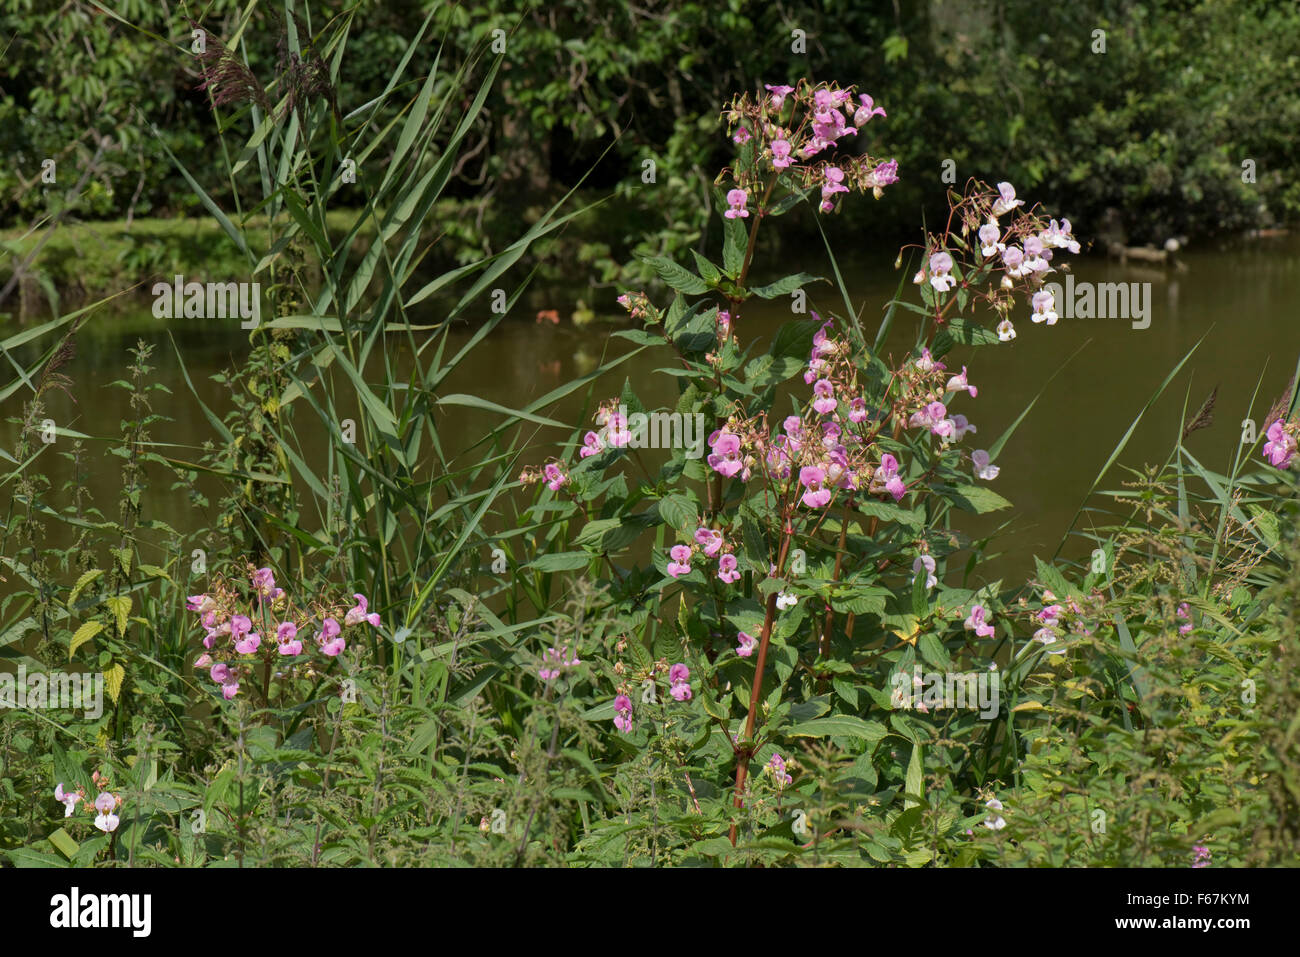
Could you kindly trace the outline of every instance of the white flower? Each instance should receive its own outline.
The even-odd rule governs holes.
[[[1013,324],[1009,319],[1004,319],[998,325],[996,330],[1000,341],[1006,342],[1015,339],[1017,334]]]
[[[991,464],[989,453],[984,450],[978,450],[972,453],[972,461],[974,465],[974,474],[977,479],[992,480],[996,478],[1000,471],[1000,467]]]
[[[783,611],[796,605],[798,601],[798,597],[782,590],[777,596],[776,603],[777,608]]]
[[[921,574],[923,569],[926,576],[925,585],[927,590],[934,587],[937,583],[937,578],[934,574],[936,566],[934,558],[929,555],[920,555],[914,560],[913,567],[913,582]]]

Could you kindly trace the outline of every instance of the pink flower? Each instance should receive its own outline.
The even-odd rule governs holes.
[[[214,599],[204,593],[199,595],[187,597],[187,602],[186,606],[188,610],[204,613],[211,613],[216,604]]]
[[[832,383],[826,379],[820,379],[814,386],[814,393],[816,397],[813,402],[814,409],[820,414],[827,414],[834,411],[837,406]]]
[[[737,561],[734,555],[728,553],[721,556],[719,563],[719,568],[717,576],[721,581],[728,584],[736,582],[741,576],[737,568]]]
[[[826,477],[826,472],[822,468],[806,466],[801,468],[799,478],[800,484],[807,489],[801,499],[802,503],[811,508],[822,508],[830,503],[832,496],[831,490],[823,487]]]
[[[988,612],[982,605],[977,604],[972,609],[970,616],[966,619],[964,626],[966,630],[973,630],[978,637],[991,637],[995,635],[995,630],[991,623],[987,620]]]
[[[726,477],[734,477],[743,470],[744,464],[740,455],[741,445],[739,436],[725,431],[718,431],[711,436],[710,443],[713,453],[706,458],[710,467]]]
[[[101,792],[97,797],[94,803],[94,808],[102,813],[107,813],[113,810],[117,807],[118,803],[117,799],[110,793],[106,792]]]
[[[993,204],[992,215],[996,217],[1022,205],[1023,201],[1016,199],[1016,192],[1013,186],[1008,182],[999,182],[997,186],[1000,198]]]
[[[731,316],[729,312],[725,310],[718,310],[716,318],[716,327],[719,340],[725,340],[730,336],[731,328]]]
[[[852,423],[860,423],[864,421],[868,418],[868,412],[865,399],[860,397],[852,400],[850,407],[849,418]]]
[[[1178,629],[1180,634],[1187,634],[1193,630],[1193,624],[1191,617],[1190,607],[1188,603],[1184,602],[1179,604],[1176,610],[1177,617],[1185,620],[1185,624],[1180,624]]]
[[[733,142],[739,145],[742,145],[751,139],[751,135],[747,127],[741,126],[733,136]]]
[[[381,626],[381,620],[377,613],[367,613],[368,605],[366,597],[359,593],[354,593],[354,598],[359,603],[345,614],[344,625],[349,627],[359,624],[364,621],[377,628]]]
[[[695,542],[703,547],[704,554],[708,557],[713,557],[721,550],[723,543],[722,531],[701,527],[696,530],[694,538]]]
[[[967,391],[972,398],[977,397],[977,388],[968,384],[967,377],[967,369],[963,365],[961,375],[951,376],[946,385],[946,391],[951,392]]]
[[[881,465],[872,479],[883,484],[885,490],[893,496],[896,502],[901,500],[906,491],[906,487],[898,473],[898,464],[896,459],[892,454],[886,453],[881,456]]]
[[[237,695],[240,687],[239,682],[236,681],[223,684],[221,689],[223,696],[226,700],[230,700]]]
[[[614,720],[616,728],[624,733],[632,733],[632,705],[629,697],[621,694],[615,698],[616,716]]]
[[[896,160],[892,159],[879,165],[871,172],[870,183],[878,198],[882,194],[878,192],[882,187],[896,183],[898,179],[897,171],[898,165]]]
[[[670,550],[671,561],[666,566],[667,573],[674,578],[690,573],[691,569],[690,562],[692,551],[688,545],[675,545]]]
[[[951,417],[953,428],[952,440],[959,441],[968,433],[977,433],[976,427],[969,423],[968,419],[963,415],[958,414]]]
[[[219,683],[225,683],[230,677],[230,671],[229,666],[222,662],[218,662],[210,669],[210,676],[213,681]]]
[[[1018,246],[1011,246],[1002,251],[1002,259],[1008,276],[1015,278],[1020,278],[1027,275],[1032,271],[1024,263],[1024,254]]]
[[[794,87],[786,85],[769,85],[765,84],[765,88],[771,93],[771,104],[773,109],[780,110],[783,104],[785,97],[794,92]]]
[[[321,648],[322,653],[331,657],[337,657],[345,648],[345,640],[341,633],[341,629],[336,620],[331,617],[326,617],[323,622],[321,632],[317,637],[317,641]]]
[[[738,656],[744,657],[748,657],[752,655],[756,646],[756,639],[752,636],[740,630],[737,637],[739,643],[736,652]]]
[[[777,170],[782,170],[788,168],[792,162],[790,158],[791,146],[789,142],[783,138],[778,138],[772,141],[771,147],[773,158],[773,167]]]
[[[944,364],[934,359],[927,346],[922,349],[922,355],[914,361],[916,368],[922,372],[929,372],[936,369],[943,371],[946,367]]]
[[[243,637],[252,630],[252,622],[246,615],[236,615],[232,617],[230,624],[230,636],[232,640],[238,644]]]
[[[284,622],[278,625],[276,633],[279,654],[283,656],[295,656],[302,653],[302,640],[297,638],[298,629],[296,624],[291,622]]]
[[[786,765],[783,759],[778,753],[774,753],[765,768],[766,772],[772,774],[777,783],[778,788],[783,788],[788,785],[792,784],[792,777],[786,772]]]
[[[1052,604],[1044,608],[1034,616],[1040,623],[1051,624],[1055,624],[1057,620],[1064,610],[1060,604]]]
[[[854,125],[860,127],[869,121],[873,116],[878,115],[883,117],[887,116],[886,112],[881,108],[874,105],[873,98],[867,94],[862,94],[858,96],[862,105],[856,111],[853,118]]]
[[[563,473],[559,466],[554,463],[548,463],[544,468],[545,477],[548,488],[553,491],[558,491],[566,482],[567,478]]]
[[[1000,242],[1001,231],[995,221],[982,225],[978,232],[978,237],[981,244],[981,255],[987,258],[997,255],[1006,248],[1004,243]]]
[[[600,437],[595,431],[588,431],[584,437],[584,446],[579,452],[580,458],[585,458],[599,453],[604,447]]]
[[[259,595],[263,597],[268,597],[272,596],[276,589],[272,568],[266,567],[255,571],[252,576],[252,583]]]
[[[671,684],[670,693],[678,702],[692,699],[692,694],[689,684],[690,670],[684,663],[677,663],[670,668],[669,678]]]
[[[65,805],[65,817],[71,816],[74,812],[76,804],[83,798],[79,793],[63,791],[61,782],[56,785],[55,794],[56,799]]]
[[[945,292],[952,288],[956,285],[956,281],[950,274],[954,264],[952,258],[947,252],[940,251],[933,254],[929,260],[931,276],[930,284],[936,291]]]
[[[1288,468],[1297,449],[1296,440],[1286,431],[1282,420],[1278,419],[1271,424],[1266,433],[1268,439],[1263,448],[1263,455],[1273,466],[1283,469]]]
[[[725,195],[729,208],[725,211],[724,216],[729,219],[740,218],[748,218],[749,213],[746,208],[748,200],[748,191],[744,189],[732,189]]]
[[[252,654],[256,652],[261,642],[260,636],[255,633],[249,633],[241,638],[235,645],[236,652],[240,654]]]
[[[924,427],[933,430],[947,418],[947,410],[944,404],[936,401],[928,404],[918,411],[913,413],[908,422],[909,427]]]
[[[194,662],[195,669],[211,667],[213,660],[209,654],[205,653]]]

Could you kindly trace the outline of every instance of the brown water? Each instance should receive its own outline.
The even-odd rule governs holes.
[[[961,347],[946,360],[950,367],[966,365],[980,396],[954,399],[953,411],[965,414],[980,430],[964,444],[981,449],[996,440],[1041,390],[1044,394],[996,461],[1003,471],[991,486],[1015,504],[1016,510],[962,519],[961,528],[978,535],[1009,522],[998,557],[976,572],[981,579],[1030,571],[1033,554],[1052,555],[1102,464],[1167,373],[1203,336],[1206,340],[1135,433],[1119,463],[1133,466],[1164,461],[1177,435],[1185,399],[1190,416],[1214,386],[1219,387],[1214,425],[1192,436],[1187,445],[1209,469],[1227,470],[1248,415],[1259,424],[1295,369],[1300,337],[1290,303],[1300,275],[1300,236],[1186,253],[1186,271],[1130,266],[1089,258],[1074,258],[1075,282],[1150,283],[1150,326],[1139,330],[1124,318],[1062,319],[1054,328],[1029,322],[1027,306],[1014,318],[1019,335],[1015,342],[973,349]],[[54,393],[48,413],[61,426],[94,436],[115,436],[126,413],[123,392],[106,385],[125,376],[129,348],[139,338],[154,344],[155,377],[172,391],[171,398],[156,392],[155,408],[175,421],[154,427],[154,439],[181,445],[169,454],[195,462],[195,447],[214,434],[182,378],[168,334],[174,337],[202,399],[220,416],[231,407],[227,389],[208,378],[247,353],[247,338],[236,326],[181,319],[160,326],[144,309],[138,315],[95,317],[80,339],[77,357],[65,371],[74,380],[73,401]],[[567,301],[561,291],[534,290],[529,308],[521,306],[469,356],[441,393],[469,393],[518,409],[631,346],[608,326],[537,323],[535,310]],[[889,253],[840,262],[855,305],[868,304],[861,316],[870,338],[899,280]],[[626,376],[648,408],[674,403],[677,380],[654,372],[669,357],[650,349],[616,368],[595,388],[595,401],[618,395]],[[216,516],[193,509],[182,491],[169,491],[171,478],[155,472],[145,514],[184,531],[205,526]],[[106,452],[113,443],[91,440],[89,492],[109,517],[115,517],[121,461]],[[445,449],[470,446],[502,417],[470,409],[448,408],[438,424]],[[768,339],[790,316],[788,299],[750,302],[737,330],[743,342]],[[914,341],[916,316],[901,311],[884,352],[902,356]],[[578,426],[581,392],[539,413]],[[810,286],[810,306],[824,312],[844,309],[831,285]],[[559,453],[560,430],[541,428],[531,462]],[[56,486],[70,479],[70,465],[62,458],[44,457],[43,461]],[[308,461],[321,461],[325,443],[305,431]],[[599,315],[618,314],[612,289],[593,305]],[[0,422],[0,445],[13,452],[16,426]],[[447,356],[470,338],[472,323],[454,331]],[[4,418],[20,414],[21,392],[6,402]],[[1115,469],[1101,487],[1115,488],[1126,477]],[[825,262],[806,263],[809,272],[830,275]],[[1249,402],[1262,373],[1262,384],[1253,411]],[[299,422],[315,420],[306,407],[297,412]],[[201,484],[216,499],[212,479]],[[435,321],[433,312],[415,322]]]

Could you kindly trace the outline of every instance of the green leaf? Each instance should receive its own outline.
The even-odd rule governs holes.
[[[89,621],[84,623],[79,627],[70,640],[68,657],[70,661],[79,647],[89,641],[105,627],[103,623],[98,621]]]
[[[705,281],[711,285],[717,285],[720,281],[722,277],[721,271],[705,257],[692,249],[691,251],[695,259],[698,270]]]
[[[82,574],[78,579],[69,595],[67,602],[67,606],[72,606],[78,596],[84,589],[88,585],[104,573],[103,569],[92,569]]]
[[[553,572],[575,570],[584,567],[593,560],[589,553],[578,551],[571,551],[540,556],[529,563],[525,567],[546,573]]]
[[[658,510],[660,515],[669,526],[678,530],[693,530],[698,524],[698,514],[694,505],[688,497],[682,494],[672,493],[661,499],[658,504]]]
[[[999,494],[986,487],[973,485],[953,486],[942,486],[936,485],[934,489],[961,509],[980,514],[1011,507],[1011,503]]]
[[[702,279],[671,260],[664,257],[651,257],[641,256],[641,260],[655,269],[663,281],[673,289],[679,292],[689,295],[700,295],[709,291],[709,285]]]
[[[824,737],[829,736],[859,738],[873,743],[885,737],[888,732],[882,725],[849,715],[833,715],[804,722],[787,729],[786,734],[790,736]]]
[[[111,596],[104,600],[109,610],[116,618],[119,634],[125,634],[129,615],[132,608],[132,598],[128,595],[125,596]]]
[[[807,273],[801,272],[796,274],[789,275],[770,284],[752,287],[750,291],[753,295],[766,299],[772,299],[783,295],[787,295],[809,283],[827,280]]]
[[[70,860],[76,855],[80,845],[61,827],[49,835],[48,840],[57,850]]]
[[[913,748],[905,780],[905,792],[910,795],[924,796],[921,753],[923,748],[918,742]],[[904,799],[904,809],[917,806],[919,802],[911,799]]]

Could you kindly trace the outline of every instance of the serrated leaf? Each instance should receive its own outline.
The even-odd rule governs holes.
[[[669,527],[680,530],[692,530],[696,527],[698,520],[698,515],[695,507],[691,500],[682,494],[673,493],[663,497],[658,504],[659,513]]]
[[[91,583],[104,574],[104,569],[92,569],[82,574],[78,579],[70,593],[66,604],[70,606],[74,603],[81,592]]]
[[[89,641],[105,627],[103,623],[98,621],[89,621],[82,624],[71,638],[69,646],[69,660],[71,660],[79,647]]]
[[[125,668],[119,663],[114,663],[108,670],[103,673],[106,688],[114,703],[118,703],[125,677]]]
[[[689,295],[701,295],[709,291],[709,286],[705,281],[688,270],[665,257],[643,257],[641,261],[654,268],[662,280],[674,290]]]
[[[707,283],[715,285],[721,280],[722,275],[719,269],[715,266],[705,257],[694,250],[691,251],[693,255],[698,269],[701,276]]]
[[[750,292],[754,295],[766,299],[771,299],[783,295],[787,295],[809,283],[823,281],[822,278],[808,273],[802,272],[790,275],[767,285],[751,287]]]
[[[128,620],[133,603],[132,598],[128,596],[111,596],[105,599],[105,604],[116,619],[119,634],[125,635]]]

